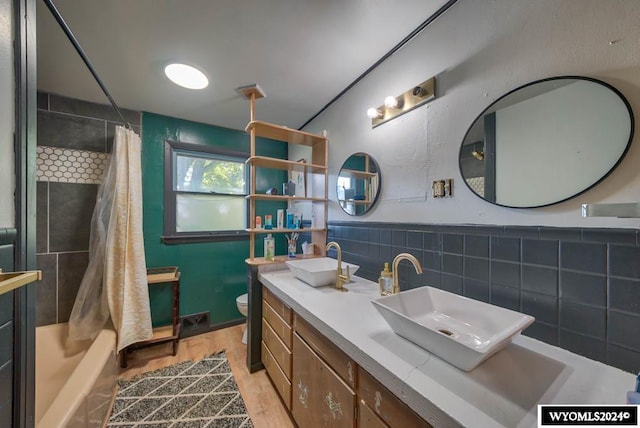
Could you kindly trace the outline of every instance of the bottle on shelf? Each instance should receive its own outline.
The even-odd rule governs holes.
[[[284,209],[278,209],[277,212],[277,229],[283,229],[284,227]]]
[[[264,239],[264,256],[265,260],[270,261],[276,260],[275,259],[275,241],[271,234],[268,234]]]

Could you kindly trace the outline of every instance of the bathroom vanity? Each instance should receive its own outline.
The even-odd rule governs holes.
[[[267,287],[263,287],[262,317],[262,339],[261,346],[263,363],[279,395],[299,426],[310,427],[318,425],[348,427],[431,427],[428,423],[418,416],[372,376],[360,367],[357,363],[271,292]]]
[[[395,334],[373,306],[371,300],[380,297],[377,283],[355,277],[347,286],[349,292],[340,292],[330,287],[313,288],[294,277],[282,264],[278,270],[256,273],[249,295],[260,301],[260,311],[250,310],[250,345],[263,347],[248,353],[248,366],[255,370],[264,365],[285,403],[300,427],[318,425],[359,427],[414,426],[537,427],[537,404],[625,404],[625,393],[636,383],[634,375],[524,336],[516,336],[511,344],[470,372],[464,372]],[[257,333],[259,325],[261,337]]]

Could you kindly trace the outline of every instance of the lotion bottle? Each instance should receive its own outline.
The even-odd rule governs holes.
[[[274,261],[275,259],[275,241],[271,234],[268,234],[264,239],[264,256],[265,260],[270,261]]]
[[[393,293],[393,279],[391,270],[388,262],[385,262],[383,271],[381,271],[381,274],[378,280],[380,288],[380,294],[384,296],[389,295]]]

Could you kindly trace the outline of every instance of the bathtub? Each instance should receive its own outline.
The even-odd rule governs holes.
[[[36,371],[35,412],[36,428],[81,427],[102,427],[107,416],[118,375],[118,366],[115,354],[116,336],[114,331],[106,329],[101,331],[94,341],[76,342],[71,350],[64,347],[69,325],[65,323],[45,326],[36,328]]]

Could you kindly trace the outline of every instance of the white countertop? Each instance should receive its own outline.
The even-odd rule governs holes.
[[[370,301],[379,297],[378,284],[355,276],[346,286],[350,292],[340,292],[330,287],[313,288],[294,277],[288,269],[260,274],[259,281],[333,342],[426,420],[436,427],[447,426],[490,427],[537,427],[537,404],[625,404],[626,392],[636,386],[634,375],[525,336],[516,336],[511,344],[467,374],[394,333]]]

